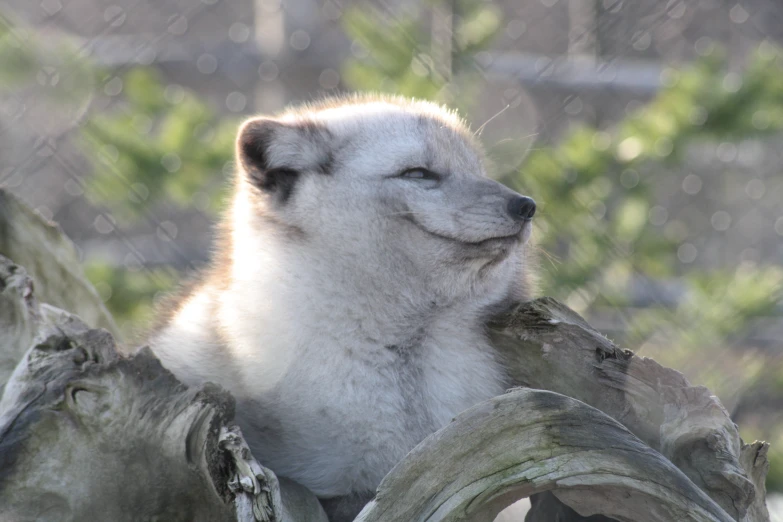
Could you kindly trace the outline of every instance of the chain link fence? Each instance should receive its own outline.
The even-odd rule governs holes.
[[[540,291],[562,299],[611,336],[711,387],[734,413],[747,438],[766,438],[783,448],[779,435],[783,420],[783,328],[779,293],[783,252],[783,65],[783,4],[772,0],[490,0],[416,1],[260,0],[117,0],[112,4],[90,0],[6,0],[0,9],[0,184],[61,225],[80,249],[90,277],[129,335],[149,318],[152,300],[206,262],[215,218],[232,171],[233,134],[241,118],[325,95],[369,89],[433,98],[458,107],[481,133],[498,178],[539,200]],[[773,461],[769,489],[783,491],[783,467]]]

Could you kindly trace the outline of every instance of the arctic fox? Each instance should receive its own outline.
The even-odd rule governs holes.
[[[212,380],[229,389],[237,399],[237,419],[257,459],[282,476],[298,481],[321,498],[334,520],[351,518],[372,495],[382,478],[409,450],[465,409],[504,392],[508,380],[486,337],[483,325],[488,316],[526,297],[527,248],[535,202],[486,177],[483,151],[458,115],[433,103],[393,97],[357,96],[330,100],[289,110],[275,117],[255,117],[242,125],[236,142],[237,172],[230,208],[225,212],[211,266],[176,303],[169,305],[162,327],[153,336],[150,344],[166,366],[188,385]]]

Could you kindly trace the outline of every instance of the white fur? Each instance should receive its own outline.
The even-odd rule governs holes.
[[[531,226],[510,219],[504,208],[513,192],[484,177],[483,157],[456,116],[428,103],[380,100],[290,113],[278,119],[293,127],[306,120],[329,130],[322,138],[304,138],[292,130],[279,133],[269,152],[271,166],[289,166],[303,172],[289,201],[281,205],[249,184],[241,171],[232,206],[226,217],[233,251],[218,253],[216,263],[232,262],[226,289],[208,276],[151,343],[165,365],[188,384],[215,381],[228,388],[238,399],[238,419],[256,457],[277,473],[300,482],[322,498],[375,490],[382,477],[414,446],[466,408],[503,392],[507,379],[484,335],[483,322],[491,307],[523,297],[524,245]],[[418,165],[449,176],[442,183],[394,177],[397,172]],[[315,164],[323,159],[324,150],[333,153],[332,174],[316,173]],[[517,241],[497,240],[474,246],[470,243],[517,234]],[[302,233],[293,238],[290,226]]]

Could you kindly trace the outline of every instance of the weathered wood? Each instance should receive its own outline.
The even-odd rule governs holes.
[[[758,478],[751,482],[740,461],[742,446],[736,427],[718,399],[702,387],[692,387],[681,373],[664,367],[652,360],[618,348],[571,310],[551,298],[543,298],[520,306],[489,323],[489,331],[492,341],[504,358],[512,380],[517,384],[556,392],[573,397],[599,409],[619,421],[652,448],[660,451],[736,520],[762,522],[769,520],[765,507],[764,490],[755,486],[765,474],[762,458],[752,471]]]
[[[237,428],[232,424],[234,400],[226,391],[210,383],[199,389],[188,389],[163,367],[148,348],[130,357],[120,357],[109,332],[91,328],[71,314],[47,305],[37,306],[26,274],[0,255],[0,324],[20,326],[1,330],[0,350],[30,344],[7,383],[0,404],[0,520],[55,520],[59,521],[122,520],[212,521],[325,522],[326,517],[316,498],[302,487],[286,481],[282,494],[276,476],[253,459]]]
[[[106,329],[118,339],[119,331],[113,319],[94,288],[84,275],[77,251],[74,245],[63,233],[58,225],[48,221],[8,191],[0,187],[0,253],[25,269],[39,287],[36,292],[39,300],[75,314],[91,326]]]
[[[740,463],[748,476],[754,484],[755,494],[754,498],[748,509],[744,520],[749,521],[770,521],[770,516],[766,500],[766,487],[765,483],[767,474],[769,470],[769,462],[767,457],[769,448],[769,444],[761,441],[756,441],[750,444],[743,444],[740,459]]]
[[[59,310],[43,308],[44,321],[31,347],[7,384],[0,406],[0,519],[8,520],[136,520],[157,517],[168,520],[234,520],[225,469],[218,466],[215,429],[225,423],[232,407],[229,395],[213,387],[202,391],[187,390],[163,369],[148,349],[129,359],[118,358],[110,335],[104,330],[91,330],[79,320]]]
[[[379,487],[377,497],[359,515],[357,522],[386,522],[490,520],[503,508],[518,499],[543,491],[556,490],[558,497],[584,516],[600,513],[620,521],[647,522],[676,521],[729,522],[733,519],[668,460],[642,442],[618,422],[598,410],[572,398],[546,391],[518,389],[474,407],[460,415],[448,426],[426,439],[386,476]]]
[[[281,516],[282,506],[277,478],[272,471],[262,467],[252,456],[249,448],[243,437],[239,426],[224,426],[220,428],[219,443],[220,448],[229,453],[232,459],[235,471],[228,483],[229,490],[237,497],[235,503],[237,519],[242,520],[255,520],[261,522],[273,522]]]
[[[0,255],[0,398],[5,384],[16,366],[31,343],[38,327],[38,305],[33,290],[33,282],[24,269],[13,263]]]

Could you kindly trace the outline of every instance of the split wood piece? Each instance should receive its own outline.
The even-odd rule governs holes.
[[[641,441],[618,422],[598,410],[572,398],[546,391],[527,389],[517,389],[467,410],[446,427],[424,440],[383,479],[375,499],[357,517],[356,522],[490,521],[504,508],[517,500],[540,492],[554,490],[560,499],[584,516],[602,514],[622,522],[731,522],[732,518],[667,459]]]
[[[233,461],[235,471],[228,483],[228,487],[236,497],[236,503],[237,519],[242,520],[255,520],[259,522],[274,522],[280,519],[283,510],[278,481],[273,472],[263,467],[253,458],[249,448],[242,435],[239,426],[224,426],[220,428],[219,441],[219,446],[230,454]]]

